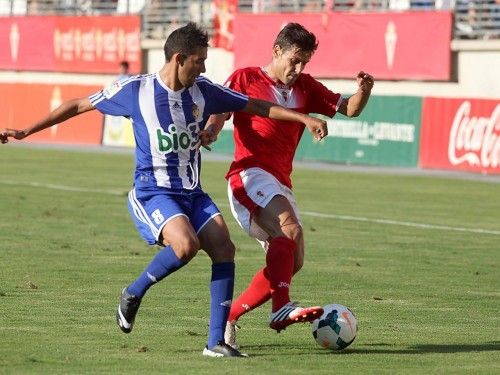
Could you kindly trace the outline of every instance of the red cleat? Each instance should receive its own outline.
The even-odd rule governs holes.
[[[301,322],[311,322],[319,317],[323,314],[323,308],[320,306],[307,307],[303,307],[297,306],[297,303],[289,302],[277,311],[271,314],[269,322],[269,327],[277,331],[278,333],[283,330],[290,325]]]

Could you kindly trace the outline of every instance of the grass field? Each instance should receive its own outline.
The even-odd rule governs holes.
[[[306,237],[306,264],[293,283],[292,296],[304,304],[342,303],[357,313],[360,329],[356,341],[345,352],[333,353],[316,346],[308,325],[295,325],[278,335],[267,328],[268,304],[240,319],[239,341],[252,358],[241,360],[212,359],[200,356],[207,335],[209,260],[202,252],[190,265],[153,287],[143,301],[133,333],[124,336],[116,326],[114,316],[121,288],[136,277],[157,251],[146,246],[137,234],[126,208],[126,195],[132,180],[133,156],[125,154],[36,149],[8,145],[0,147],[0,374],[307,374],[380,373],[491,374],[500,372],[500,184],[435,177],[321,171],[297,169],[293,177]],[[203,169],[203,185],[222,209],[237,247],[237,269],[236,292],[241,290],[264,261],[262,250],[235,223],[228,209],[223,177],[228,163],[206,162]]]

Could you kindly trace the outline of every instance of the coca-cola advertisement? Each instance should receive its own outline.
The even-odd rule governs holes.
[[[34,71],[78,72],[89,73],[118,73],[120,61],[125,60],[129,62],[130,74],[139,73],[141,69],[140,22],[139,16],[89,16],[83,17],[28,16],[24,17],[16,17],[0,18],[0,69]]]
[[[431,98],[424,98],[420,148],[420,156],[419,165],[423,168],[447,169],[490,174],[500,174],[500,100],[472,99]]]

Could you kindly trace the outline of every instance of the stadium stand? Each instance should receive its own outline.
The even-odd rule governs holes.
[[[255,13],[268,12],[363,12],[452,10],[454,14],[454,39],[500,39],[500,0],[239,0],[238,5],[239,12],[251,12]],[[194,21],[211,31],[214,9],[212,0],[0,0],[0,16],[38,15],[45,14],[70,15],[141,14],[143,39],[164,39],[172,30],[189,21]]]

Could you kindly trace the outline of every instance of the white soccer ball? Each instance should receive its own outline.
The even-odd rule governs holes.
[[[319,345],[325,348],[335,350],[341,350],[347,347],[353,342],[356,337],[358,329],[357,324],[357,320],[354,314],[345,306],[338,304],[331,304],[324,306],[324,312],[322,316],[312,322],[312,333],[314,338]]]

